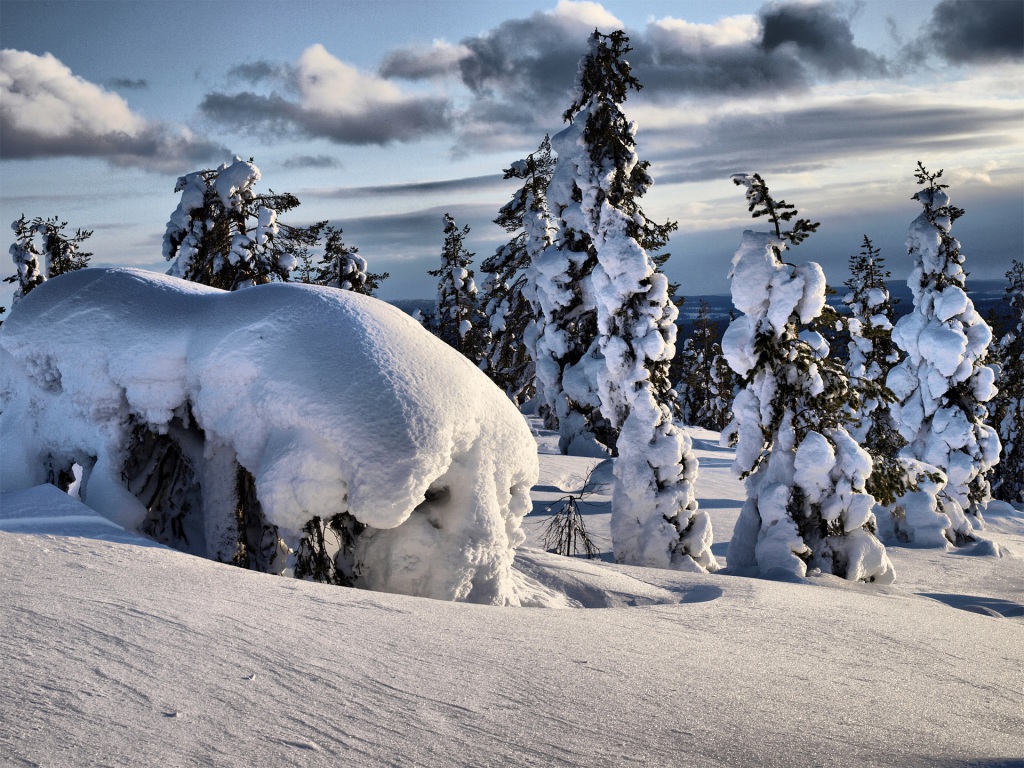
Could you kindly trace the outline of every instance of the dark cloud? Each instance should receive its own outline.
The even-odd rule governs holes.
[[[469,53],[463,46],[454,46],[436,41],[431,47],[417,46],[398,49],[386,54],[378,73],[385,78],[426,79],[458,73],[460,61]]]
[[[241,64],[231,68],[228,73],[229,77],[247,82],[252,85],[273,81],[288,81],[294,74],[293,70],[287,65],[263,60]]]
[[[864,157],[896,151],[905,152],[910,163],[920,157],[948,154],[956,150],[1005,147],[1015,143],[1024,114],[1024,107],[1004,108],[969,106],[902,105],[892,99],[862,98],[831,106],[812,107],[758,117],[755,142],[751,142],[752,128],[749,116],[726,116],[694,133],[695,147],[685,148],[676,147],[674,131],[645,131],[642,139],[656,144],[662,141],[673,149],[658,164],[657,182],[664,184],[728,178],[731,173],[755,171],[774,174],[804,172],[822,168],[840,157]],[[644,155],[658,162],[657,152]]]
[[[307,107],[276,94],[267,96],[249,92],[232,94],[212,93],[206,95],[200,105],[200,111],[207,117],[220,123],[272,134],[292,133],[303,136],[325,138],[340,144],[385,144],[395,141],[410,141],[447,128],[450,123],[447,101],[434,98],[415,98],[395,103],[381,102],[359,111],[344,113]]]
[[[145,79],[116,78],[110,81],[110,87],[122,90],[144,90],[149,88],[149,81]]]
[[[943,0],[933,10],[932,18],[919,39],[912,45],[918,57],[934,53],[954,64],[989,63],[1003,60],[1020,61],[1024,56],[1024,4],[1019,0]]]
[[[841,15],[838,6],[829,3],[814,5],[800,3],[781,5],[771,5],[762,10],[760,16],[762,32],[761,47],[770,52],[791,45],[798,60],[830,75],[876,76],[886,74],[887,66],[883,58],[855,45],[849,20]]]
[[[500,174],[489,175],[425,182],[374,186],[344,187],[331,190],[317,190],[302,194],[304,196],[334,199],[348,199],[374,197],[415,196],[440,192],[463,193],[502,189],[507,183]]]
[[[298,155],[286,159],[282,164],[287,168],[340,168],[344,166],[339,159],[328,155]]]

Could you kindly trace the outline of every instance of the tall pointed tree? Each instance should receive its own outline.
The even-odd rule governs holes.
[[[551,277],[550,291],[564,295],[554,311],[546,316],[547,351],[558,364],[561,392],[555,390],[563,447],[569,449],[573,438],[588,431],[619,451],[614,466],[612,537],[616,560],[631,564],[699,570],[718,568],[709,546],[712,540],[710,518],[698,508],[694,493],[697,465],[689,437],[675,425],[669,405],[669,363],[674,353],[677,310],[670,298],[668,281],[648,252],[664,246],[675,224],[655,224],[644,215],[638,200],[653,182],[646,163],[635,152],[635,129],[620,109],[629,91],[641,89],[624,56],[631,50],[623,31],[605,35],[595,31],[578,71],[575,99],[563,117],[572,124],[552,141],[559,159],[549,187],[548,199],[558,230],[537,269]]]
[[[1004,335],[997,346],[1000,370],[997,382],[998,394],[989,405],[993,424],[997,426],[1002,446],[1002,454],[992,478],[993,496],[1004,501],[1016,503],[1024,502],[1024,263],[1015,259],[1006,274],[1009,284],[1006,289],[1014,321],[1013,329]]]
[[[919,162],[915,177],[921,188],[913,197],[924,207],[921,215],[910,226],[907,243],[914,266],[908,281],[914,300],[914,311],[898,320],[892,337],[907,357],[889,373],[887,384],[897,398],[890,410],[902,436],[908,442],[900,455],[940,471],[942,478],[902,497],[897,522],[897,535],[919,546],[944,546],[948,543],[961,544],[976,539],[975,526],[982,526],[981,509],[990,497],[988,476],[1001,451],[996,431],[986,424],[986,404],[995,394],[993,369],[981,363],[992,338],[991,330],[976,310],[965,289],[964,256],[959,242],[950,234],[953,223],[965,212],[951,204],[946,185],[938,182],[943,172],[931,173]]]
[[[871,470],[871,458],[844,429],[844,411],[854,397],[841,364],[831,356],[819,322],[826,308],[824,272],[813,261],[797,266],[782,261],[782,254],[814,232],[819,224],[798,218],[789,229],[782,227],[799,213],[792,205],[774,198],[759,174],[733,176],[735,184],[745,187],[748,207],[754,217],[768,216],[774,232],[746,232],[732,263],[732,298],[742,315],[731,323],[722,340],[723,353],[744,384],[734,402],[733,419],[723,433],[723,440],[736,444],[735,468],[746,483],[747,496],[727,552],[730,569],[755,569],[763,576],[804,577],[810,567],[851,580],[891,582],[895,571],[875,533],[874,499],[864,487]]]
[[[845,284],[849,290],[843,300],[850,310],[847,370],[851,383],[862,395],[859,404],[850,414],[849,432],[873,457],[873,470],[866,487],[880,504],[888,506],[906,491],[905,470],[898,457],[899,451],[906,443],[892,423],[889,405],[893,396],[884,386],[889,371],[900,360],[900,353],[892,339],[894,303],[884,282],[890,276],[879,251],[865,234],[860,253],[850,257],[849,266],[851,277]]]
[[[546,135],[538,150],[504,170],[504,179],[521,179],[523,184],[501,210],[494,222],[514,236],[481,264],[481,270],[489,275],[485,282],[483,306],[488,322],[489,337],[484,358],[488,375],[519,405],[535,392],[535,365],[532,357],[538,314],[531,288],[531,264],[536,253],[551,242],[545,226],[535,238],[527,229],[539,216],[547,220],[546,191],[555,163],[549,139]]]
[[[477,290],[470,266],[474,255],[465,247],[464,242],[470,231],[468,225],[460,229],[451,215],[444,213],[444,226],[445,239],[441,256],[441,265],[438,269],[429,271],[430,275],[439,278],[436,306],[434,317],[435,333],[443,340],[475,363],[479,362],[482,356],[486,324],[478,303]]]

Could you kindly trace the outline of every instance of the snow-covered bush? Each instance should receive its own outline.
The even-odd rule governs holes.
[[[975,540],[975,525],[982,526],[980,511],[990,497],[988,476],[1000,453],[999,435],[983,421],[988,415],[984,404],[995,395],[994,370],[982,363],[993,334],[974,306],[965,289],[964,257],[958,241],[950,235],[952,224],[964,211],[951,205],[945,185],[937,182],[943,172],[930,173],[919,163],[915,176],[922,189],[913,197],[924,206],[921,214],[910,226],[907,243],[914,265],[907,282],[913,294],[914,310],[896,323],[892,338],[907,357],[890,371],[886,383],[898,400],[890,406],[894,421],[907,444],[900,453],[904,458],[922,462],[941,473],[946,483],[931,483],[934,493],[908,493],[896,509],[896,533],[902,540],[921,546],[942,546]]]
[[[818,227],[801,218],[787,231],[780,226],[798,213],[791,205],[773,199],[761,176],[739,175],[733,181],[745,187],[750,210],[756,215],[768,215],[775,226],[775,232],[745,232],[731,270],[733,304],[743,314],[730,324],[722,340],[723,353],[744,384],[733,403],[733,419],[723,432],[723,440],[736,443],[735,469],[746,481],[747,496],[728,549],[729,567],[742,570],[756,568],[762,576],[804,577],[810,567],[851,580],[891,582],[895,571],[875,533],[874,499],[864,488],[872,466],[870,456],[850,437],[843,424],[843,409],[851,394],[842,365],[829,356],[829,346],[814,324],[825,308],[826,279],[818,263],[809,262],[798,266],[782,262],[781,254]]]
[[[184,550],[279,573],[291,567],[313,527],[347,514],[352,541],[336,568],[369,589],[494,604],[518,603],[510,572],[515,547],[523,541],[519,520],[531,509],[529,492],[537,473],[536,443],[519,412],[483,373],[396,308],[353,292],[291,284],[272,284],[230,293],[142,271],[89,269],[46,282],[20,303],[0,330],[0,484],[6,491],[33,486],[78,463],[84,470],[81,499],[131,530],[147,528]]]

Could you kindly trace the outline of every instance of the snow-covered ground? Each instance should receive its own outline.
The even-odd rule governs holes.
[[[524,527],[530,539],[515,558],[520,581],[548,601],[604,610],[487,607],[339,588],[250,572],[179,553],[121,530],[51,485],[0,495],[0,763],[14,765],[314,765],[995,766],[1024,765],[1024,514],[1003,506],[989,512],[987,535],[1010,554],[1003,557],[889,547],[898,580],[886,588],[821,577],[790,583],[617,566],[608,561],[610,468],[600,460],[553,455],[557,439],[534,426],[541,452],[541,474]],[[715,524],[715,556],[722,562],[743,489],[729,469],[732,455],[710,431],[690,430],[702,465],[696,494]],[[557,557],[540,549],[549,506],[565,493],[578,491],[595,464],[585,521],[606,556],[598,562]]]

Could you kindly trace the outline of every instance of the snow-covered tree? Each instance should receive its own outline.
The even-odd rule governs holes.
[[[1017,503],[1024,502],[1024,263],[1015,259],[1006,274],[1009,284],[1006,290],[1016,323],[1012,330],[1001,338],[997,346],[999,362],[998,393],[990,404],[991,422],[997,426],[1002,446],[1001,458],[992,477],[993,494],[996,498],[1009,502]]]
[[[490,276],[485,280],[484,312],[488,320],[490,334],[484,358],[487,373],[508,395],[515,403],[520,404],[530,397],[535,389],[535,367],[532,355],[534,345],[528,339],[535,338],[538,313],[534,303],[530,277],[533,256],[549,243],[548,232],[542,227],[538,237],[532,237],[527,227],[540,216],[547,221],[545,194],[555,163],[549,139],[546,135],[538,150],[504,170],[504,178],[523,179],[523,184],[501,210],[494,222],[514,236],[481,264],[482,270]]]
[[[849,291],[843,299],[850,311],[847,371],[852,384],[862,395],[858,405],[851,413],[849,430],[854,439],[872,455],[873,470],[867,484],[868,491],[883,505],[889,505],[906,491],[906,471],[898,457],[899,451],[906,443],[892,423],[889,406],[893,395],[884,387],[889,371],[900,359],[899,351],[892,339],[894,303],[884,282],[890,275],[879,252],[865,234],[860,253],[850,257],[849,266],[851,277],[845,284]]]
[[[548,190],[547,200],[555,230],[551,244],[534,260],[536,295],[541,308],[536,354],[538,387],[551,426],[558,425],[562,452],[615,451],[620,426],[619,416],[604,412],[600,380],[607,368],[600,338],[616,334],[615,328],[600,325],[599,312],[612,317],[617,311],[613,306],[602,307],[604,286],[594,283],[607,228],[601,219],[606,209],[622,217],[618,238],[624,245],[627,240],[644,251],[644,263],[650,262],[656,271],[661,258],[650,255],[665,246],[676,223],[655,224],[643,212],[639,200],[652,184],[648,162],[639,160],[635,151],[635,124],[628,122],[620,107],[630,90],[641,90],[624,57],[629,50],[628,38],[620,31],[605,36],[595,31],[590,40],[590,50],[581,61],[574,100],[562,117],[572,124],[551,140],[558,159]],[[667,374],[668,360],[660,360],[658,351],[646,359],[656,402],[667,405],[674,398]],[[661,306],[662,282],[666,296],[671,291],[663,275],[649,284],[659,286],[649,295],[652,305]],[[645,275],[619,275],[612,266],[599,280],[613,276],[644,285]],[[674,336],[674,313],[668,309],[659,321]]]
[[[701,300],[695,320],[692,337],[686,340],[674,363],[677,372],[673,378],[677,381],[676,389],[679,394],[680,416],[684,423],[720,431],[723,425],[719,424],[713,399],[718,392],[714,379],[714,358],[720,350],[717,330],[706,301]]]
[[[737,377],[723,354],[719,343],[714,343],[712,348],[711,384],[709,391],[709,410],[703,426],[711,430],[722,431],[731,419],[734,394],[737,384]]]
[[[818,224],[799,218],[787,231],[781,226],[799,213],[792,205],[774,199],[760,175],[734,175],[734,182],[745,187],[748,206],[754,217],[769,216],[774,232],[745,232],[731,271],[733,305],[743,314],[731,323],[723,338],[722,350],[743,384],[733,404],[733,419],[723,433],[723,441],[736,443],[735,468],[746,481],[747,496],[729,546],[728,561],[731,568],[757,568],[761,575],[805,576],[810,567],[851,580],[891,582],[895,571],[875,533],[874,499],[864,487],[871,472],[871,459],[844,428],[844,410],[853,396],[841,363],[829,356],[829,347],[816,325],[825,308],[825,278],[820,266],[812,262],[796,266],[782,261],[782,254],[817,229]]]
[[[579,68],[575,98],[564,117],[572,124],[552,141],[559,159],[549,187],[548,200],[558,220],[557,234],[536,267],[552,281],[541,290],[563,293],[555,312],[546,313],[546,349],[557,363],[556,376],[545,382],[545,395],[555,394],[564,449],[570,449],[574,433],[598,434],[596,414],[606,421],[605,446],[616,445],[608,435],[618,435],[611,529],[616,560],[631,564],[699,570],[718,568],[710,549],[712,537],[709,517],[698,509],[694,492],[697,464],[688,435],[675,425],[670,408],[669,364],[674,352],[677,310],[670,298],[668,282],[646,250],[663,246],[674,224],[655,225],[642,214],[638,199],[654,181],[635,151],[635,125],[627,121],[620,107],[630,89],[640,90],[625,58],[629,39],[620,31],[605,36],[595,31]],[[580,321],[593,327],[579,329]]]
[[[898,400],[891,405],[892,417],[907,444],[900,453],[906,459],[921,462],[940,472],[945,484],[932,482],[918,491],[907,493],[896,507],[896,535],[919,546],[945,546],[947,541],[958,545],[975,539],[975,525],[982,526],[980,510],[990,497],[988,476],[1001,451],[997,433],[985,423],[986,404],[995,394],[993,369],[981,363],[993,335],[965,291],[964,256],[959,242],[951,235],[951,226],[964,212],[950,203],[945,184],[938,183],[943,171],[931,173],[919,162],[915,179],[922,188],[913,197],[924,206],[921,214],[911,225],[906,243],[914,265],[908,281],[914,300],[914,311],[898,320],[893,332],[893,340],[907,357],[890,371],[887,384]]]
[[[444,213],[444,226],[445,239],[441,256],[441,265],[438,269],[429,271],[430,275],[439,278],[435,312],[433,318],[433,329],[436,335],[475,363],[481,360],[486,330],[486,321],[479,306],[473,272],[469,269],[474,255],[465,247],[464,242],[470,231],[468,224],[460,229],[450,214]]]
[[[390,273],[369,273],[367,262],[359,253],[358,247],[346,245],[342,238],[342,229],[328,226],[324,230],[326,235],[323,256],[311,282],[353,291],[360,294],[372,296],[379,287],[380,282],[388,278]]]
[[[257,194],[253,187],[261,177],[259,169],[251,162],[236,157],[230,164],[226,163],[216,169],[193,172],[179,178],[175,187],[181,198],[167,225],[163,241],[163,257],[172,263],[167,274],[228,290],[278,280],[287,281],[290,273],[298,264],[294,252],[299,245],[315,243],[322,223],[306,229],[279,224],[278,215],[299,206],[299,200],[292,194]]]
[[[10,247],[9,251],[16,269],[15,274],[5,278],[5,282],[18,283],[13,299],[14,304],[47,279],[69,272],[87,267],[92,254],[81,250],[82,243],[92,235],[92,230],[77,229],[73,235],[64,233],[68,223],[55,216],[48,219],[37,218],[30,220],[23,215],[10,226],[15,234],[15,241]]]

